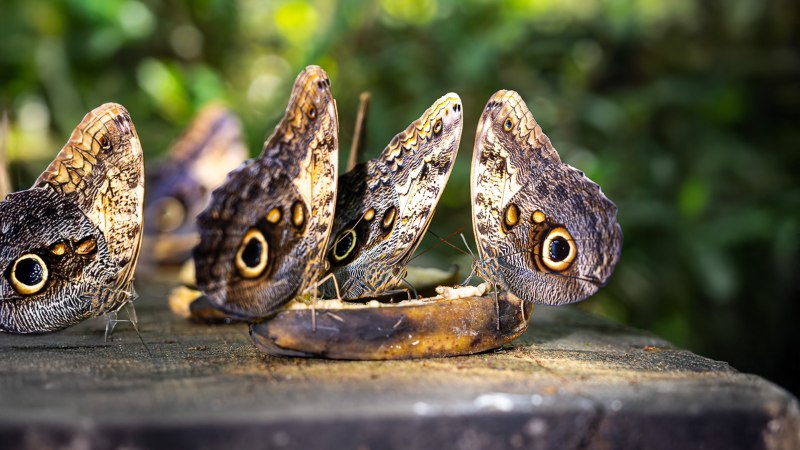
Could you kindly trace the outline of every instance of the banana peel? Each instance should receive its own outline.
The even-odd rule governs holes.
[[[374,302],[356,305],[335,301],[317,301],[315,307],[299,302],[268,318],[250,324],[250,336],[259,350],[272,355],[357,360],[409,359],[453,356],[477,353],[497,348],[514,340],[526,330],[533,307],[509,293],[462,297],[458,295],[400,302],[393,304],[378,304]]]

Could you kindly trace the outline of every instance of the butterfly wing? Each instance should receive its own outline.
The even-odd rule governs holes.
[[[461,101],[457,94],[450,93],[437,100],[422,116],[393,138],[378,158],[356,166],[352,171],[339,178],[340,189],[337,199],[337,210],[327,257],[343,298],[356,298],[382,292],[395,287],[404,275],[405,267],[428,227],[437,203],[448,179],[456,157],[463,125],[463,114]],[[330,282],[324,292],[329,296],[336,295]]]
[[[178,141],[170,148],[168,157],[148,174],[145,207],[145,255],[151,263],[179,263],[188,258],[198,239],[195,218],[207,205],[212,190],[222,184],[226,174],[241,164],[247,157],[247,150],[243,142],[242,124],[232,112],[217,104],[210,104],[202,109]]]
[[[512,91],[499,91],[488,102],[479,122],[473,155],[471,179],[474,234],[478,243],[479,259],[475,268],[486,278],[529,302],[552,304],[561,304],[579,301],[595,293],[610,277],[619,258],[622,242],[622,232],[616,221],[617,208],[602,192],[598,186],[577,169],[561,162],[557,153],[519,95]]]
[[[105,104],[88,113],[74,131],[67,143],[31,189],[12,194],[0,204],[0,266],[4,272],[0,284],[0,330],[20,333],[43,332],[64,328],[87,318],[115,310],[134,297],[132,281],[141,243],[143,196],[143,156],[139,140],[129,114],[121,105]]]
[[[266,142],[260,157],[246,162],[231,173],[223,184],[213,192],[209,206],[197,219],[201,238],[194,252],[198,286],[214,304],[229,314],[244,318],[263,317],[305,290],[319,279],[324,270],[324,254],[333,221],[338,161],[338,117],[327,74],[318,66],[309,66],[297,78],[284,116]]]

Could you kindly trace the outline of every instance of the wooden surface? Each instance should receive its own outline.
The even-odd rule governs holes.
[[[178,444],[192,448],[462,448],[800,448],[800,418],[797,401],[782,389],[758,377],[737,372],[726,364],[682,351],[653,336],[592,317],[571,308],[536,308],[528,332],[512,345],[495,352],[465,357],[410,361],[357,362],[271,357],[259,354],[251,343],[245,325],[209,326],[189,323],[167,312],[164,285],[139,286],[138,320],[147,351],[129,324],[118,324],[112,342],[103,342],[103,321],[93,320],[56,334],[37,336],[0,335],[0,448],[173,448]]]

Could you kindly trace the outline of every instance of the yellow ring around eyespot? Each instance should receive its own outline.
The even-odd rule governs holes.
[[[437,120],[434,125],[433,130],[434,134],[438,134],[441,133],[443,127],[441,119],[437,119]]]
[[[577,249],[574,240],[568,231],[563,227],[557,227],[550,231],[544,241],[541,252],[541,257],[542,261],[547,268],[554,271],[559,272],[566,270],[571,264],[577,255]],[[567,257],[560,261],[553,261],[550,257],[550,251],[549,251],[551,243],[556,237],[560,237],[568,243],[570,249]]]
[[[25,295],[30,295],[35,294],[43,288],[49,277],[49,273],[47,267],[42,258],[35,254],[30,253],[20,256],[14,263],[11,273],[11,284],[13,289],[20,294]],[[24,259],[32,259],[40,265],[42,269],[42,279],[34,285],[27,285],[18,280],[16,273],[18,263]]]
[[[235,258],[235,265],[239,273],[242,277],[250,279],[260,276],[266,268],[268,263],[268,245],[263,235],[260,230],[253,228],[246,232],[236,253]],[[244,251],[251,239],[254,239],[261,244],[261,252],[258,264],[254,267],[248,266],[242,259]]]
[[[347,258],[355,248],[357,240],[357,235],[353,229],[348,229],[339,234],[334,242],[332,255],[337,263]],[[336,250],[337,248],[337,244],[347,235],[351,235],[351,243],[347,250],[341,255],[337,254]]]

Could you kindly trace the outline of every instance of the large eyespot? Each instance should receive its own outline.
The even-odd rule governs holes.
[[[240,275],[244,278],[255,278],[261,275],[267,267],[268,261],[268,245],[264,236],[260,230],[254,228],[247,231],[235,256],[235,265]]]
[[[357,241],[357,236],[355,231],[352,229],[347,229],[340,233],[335,239],[332,254],[334,261],[338,263],[346,259],[352,252],[355,249]]]
[[[159,199],[154,203],[153,208],[155,212],[154,222],[158,231],[162,233],[168,233],[178,228],[184,223],[186,216],[186,209],[181,201],[174,197],[164,197]]]
[[[441,133],[443,127],[441,119],[437,119],[437,120],[434,125],[433,130],[434,134],[437,135]]]
[[[509,132],[513,128],[514,124],[513,120],[509,117],[508,119],[507,117],[503,124],[503,129],[505,132]]]
[[[559,272],[566,270],[575,258],[577,253],[575,242],[568,231],[563,227],[558,227],[551,230],[547,235],[541,248],[542,255],[541,256],[542,261],[548,269]]]
[[[41,291],[48,279],[49,273],[46,265],[40,256],[30,253],[20,257],[14,262],[9,276],[12,288],[18,293],[24,295],[30,295],[35,294]]]
[[[306,113],[307,117],[311,120],[315,120],[316,116],[316,109],[314,105],[309,105],[306,111]]]

